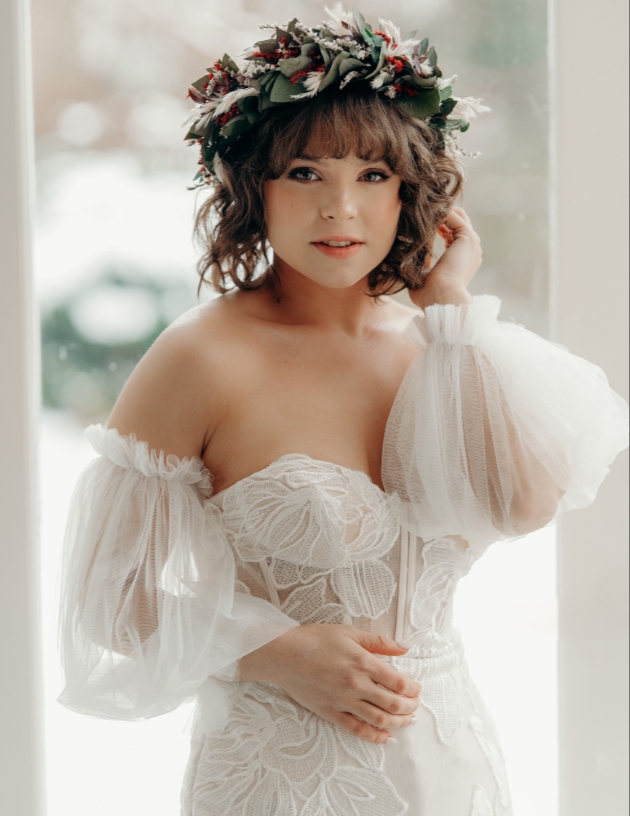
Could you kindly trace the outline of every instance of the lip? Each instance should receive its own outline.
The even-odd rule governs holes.
[[[364,242],[360,241],[356,238],[352,236],[344,236],[333,235],[323,237],[311,244],[321,253],[327,257],[331,258],[340,259],[352,257],[359,253],[364,245]],[[323,243],[325,241],[345,242],[352,241],[352,245],[345,247],[331,247]]]

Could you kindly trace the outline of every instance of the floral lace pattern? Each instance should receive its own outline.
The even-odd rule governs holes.
[[[476,786],[474,790],[472,811],[471,812],[471,816],[494,816],[492,806],[483,788]]]
[[[264,470],[232,486],[222,498],[225,530],[228,540],[239,558],[246,562],[258,562],[270,558],[270,570],[276,589],[283,590],[300,585],[299,599],[287,600],[283,603],[300,610],[299,616],[291,615],[301,622],[309,622],[314,614],[320,620],[318,608],[315,604],[308,609],[304,606],[307,598],[322,598],[320,577],[326,576],[334,593],[346,612],[354,618],[377,619],[389,609],[396,589],[396,580],[390,568],[380,559],[392,549],[399,535],[395,500],[384,500],[384,494],[362,473],[299,455],[283,456]],[[337,620],[344,616],[339,609],[331,612]]]
[[[408,810],[384,772],[384,752],[382,747],[366,743],[318,717],[293,701],[277,687],[253,683],[251,687],[235,704],[225,732],[207,741],[202,752],[195,781],[193,816],[334,816],[401,816]]]

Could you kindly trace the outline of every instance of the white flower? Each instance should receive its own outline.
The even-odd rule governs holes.
[[[382,70],[371,82],[371,86],[375,91],[382,86],[385,80],[389,77],[389,72]]]
[[[204,128],[208,124],[212,114],[218,104],[218,100],[211,100],[207,102],[196,106],[192,110],[190,114],[183,123],[183,126],[192,126]]]
[[[411,56],[415,48],[420,42],[414,39],[402,40],[400,29],[390,21],[379,19],[380,29],[391,39],[391,43],[386,43],[386,52],[387,56],[399,57],[404,56]]]
[[[259,91],[255,88],[250,87],[246,88],[240,88],[225,95],[220,102],[214,111],[213,118],[215,118],[228,111],[236,102],[242,98],[250,96],[259,95]]]
[[[348,28],[343,24],[345,23],[352,29],[354,25],[354,18],[352,13],[344,10],[342,3],[338,2],[331,11],[328,7],[324,7],[329,19],[325,23],[326,27],[333,33],[342,37],[348,35]]]
[[[400,43],[402,39],[400,30],[392,21],[381,19],[379,19],[379,25],[381,30],[395,43]]]
[[[359,71],[351,71],[345,75],[342,80],[339,87],[342,89],[346,87],[352,80],[362,75]]]
[[[456,106],[447,118],[454,119],[461,119],[467,121],[476,118],[478,114],[488,112],[492,109],[480,104],[482,100],[469,97],[461,99],[454,98],[457,102]]]
[[[310,72],[307,77],[303,80],[303,84],[307,88],[307,92],[301,94],[293,95],[293,99],[298,99],[314,97],[317,94],[319,87],[325,76],[325,71],[320,71],[318,72]]]
[[[456,74],[448,78],[437,78],[437,86],[439,90],[442,90],[449,86],[454,84],[458,78],[458,74]]]
[[[385,95],[390,98],[394,98],[397,96],[397,92],[393,86],[389,86],[385,92]]]

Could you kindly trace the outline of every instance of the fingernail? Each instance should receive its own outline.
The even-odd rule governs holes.
[[[385,745],[386,744],[397,744],[397,739],[396,739],[393,737],[389,737],[386,741]]]
[[[416,723],[418,720],[417,716],[414,715],[411,719],[410,722],[412,724]]]

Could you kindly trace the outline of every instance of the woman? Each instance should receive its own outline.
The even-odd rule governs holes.
[[[454,205],[463,181],[453,141],[479,103],[455,99],[427,42],[405,42],[388,22],[378,32],[337,6],[324,26],[310,31],[295,21],[250,51],[243,67],[226,58],[190,90],[198,105],[189,137],[202,144],[200,183],[213,182],[214,193],[198,214],[198,233],[207,243],[200,271],[223,296],[186,313],[161,336],[135,370],[114,408],[107,430],[93,426],[87,434],[100,455],[81,478],[69,518],[63,628],[67,683],[60,702],[85,714],[132,719],[154,716],[196,696],[198,710],[182,801],[185,816],[507,816],[511,811],[504,767],[494,728],[468,673],[450,612],[457,582],[492,542],[537,530],[566,510],[590,504],[615,455],[627,444],[627,408],[597,368],[515,325],[498,321],[499,299],[470,296],[467,287],[481,264],[481,244],[465,211]],[[406,287],[418,312],[386,297]],[[431,269],[435,234],[443,236],[448,249]]]

